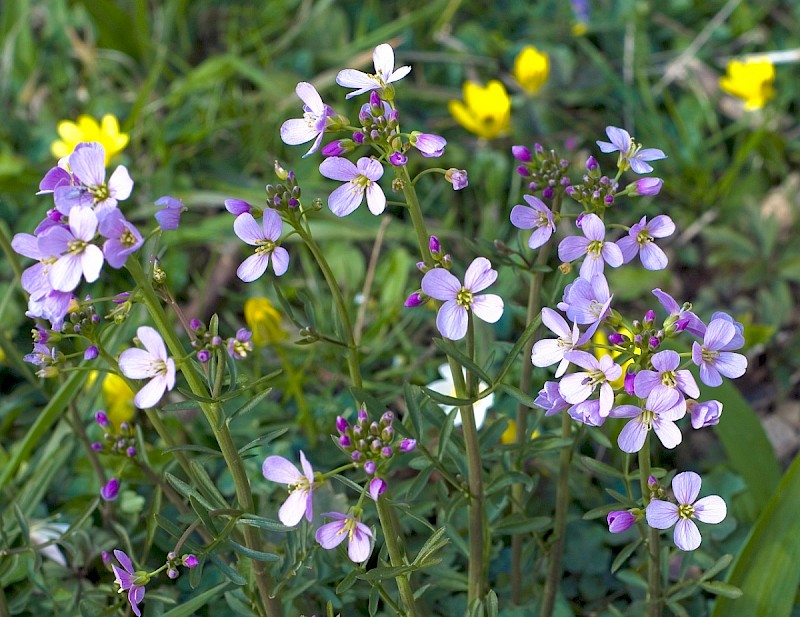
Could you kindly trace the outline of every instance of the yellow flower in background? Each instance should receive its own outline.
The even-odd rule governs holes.
[[[515,78],[518,83],[527,93],[532,94],[536,93],[548,79],[550,66],[548,55],[539,51],[534,46],[527,46],[517,55],[514,62],[513,73]]]
[[[485,139],[491,139],[506,131],[510,122],[510,116],[511,100],[504,86],[500,81],[492,80],[484,87],[472,81],[465,82],[463,86],[463,101],[449,101],[449,110],[452,116],[467,130]]]
[[[502,444],[509,445],[516,442],[516,434],[517,426],[515,420],[510,420],[506,429],[502,435],[500,440]],[[530,439],[533,440],[540,436],[540,431],[535,430],[530,433]]]
[[[727,74],[719,79],[720,88],[725,92],[743,100],[745,109],[752,110],[763,108],[768,101],[774,97],[773,83],[775,78],[775,71],[773,63],[768,60],[751,60],[743,62],[736,60],[730,61],[727,67]]]
[[[112,373],[106,373],[102,385],[102,393],[106,408],[107,416],[117,430],[120,424],[132,420],[135,414],[135,409],[133,401],[135,394],[121,377]],[[85,385],[87,390],[95,383],[99,376],[98,371],[91,371]]]
[[[77,145],[82,142],[99,142],[104,146],[107,166],[113,156],[122,151],[129,142],[129,134],[121,133],[117,118],[110,114],[105,114],[99,123],[93,117],[86,115],[80,115],[75,123],[66,119],[58,124],[57,129],[60,139],[54,141],[51,145],[51,153],[59,159],[72,153]]]
[[[245,302],[244,309],[245,320],[253,335],[253,343],[258,346],[263,346],[278,342],[286,338],[287,334],[281,327],[281,315],[267,298],[261,297],[259,298],[250,298]]]

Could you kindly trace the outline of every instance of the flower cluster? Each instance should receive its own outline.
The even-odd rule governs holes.
[[[213,352],[225,349],[230,357],[236,360],[244,359],[253,349],[252,332],[244,328],[238,329],[235,336],[225,339],[209,331],[205,325],[199,319],[192,319],[188,324],[194,336],[192,344],[196,351],[196,356],[199,362],[206,364],[211,359]]]
[[[114,549],[113,554],[120,566],[111,562],[111,568],[115,576],[115,581],[119,588],[119,593],[128,592],[127,598],[133,612],[137,617],[141,617],[141,610],[139,606],[144,599],[147,584],[162,571],[166,569],[168,578],[174,579],[179,576],[178,566],[182,566],[190,569],[199,566],[199,559],[194,554],[183,554],[179,558],[175,552],[170,552],[164,565],[151,573],[145,570],[135,570],[130,558],[124,551]]]
[[[127,422],[120,423],[119,428],[115,427],[104,410],[100,410],[95,413],[95,421],[103,431],[103,437],[102,442],[92,442],[92,448],[94,451],[131,458],[136,456],[136,435],[133,425]]]

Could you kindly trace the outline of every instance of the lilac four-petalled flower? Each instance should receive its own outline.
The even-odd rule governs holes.
[[[378,182],[384,172],[382,165],[377,160],[366,157],[359,158],[356,164],[342,157],[329,157],[320,164],[319,170],[322,175],[331,179],[341,181],[345,183],[330,194],[327,205],[336,216],[343,217],[354,211],[362,202],[366,194],[367,205],[371,213],[375,215],[381,214],[384,210],[386,205],[386,197]]]
[[[314,481],[314,472],[304,453],[300,451],[301,472],[288,460],[280,456],[270,456],[265,459],[262,465],[262,474],[267,480],[290,486],[291,492],[279,510],[278,517],[282,524],[290,527],[298,524],[304,515],[310,523],[313,515],[312,500]]]

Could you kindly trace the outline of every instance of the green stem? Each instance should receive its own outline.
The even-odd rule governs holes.
[[[392,566],[397,567],[406,565],[399,543],[400,536],[385,495],[380,495],[377,501],[377,508],[384,537]],[[417,613],[413,592],[410,583],[410,574],[403,574],[395,577],[399,592],[400,598],[405,610],[402,617],[416,617]]]
[[[565,533],[567,514],[569,503],[569,474],[572,455],[572,446],[568,445],[561,448],[560,457],[558,482],[556,492],[556,508],[554,526],[554,539],[550,549],[550,558],[541,609],[540,613],[541,617],[552,617],[555,605],[555,600],[562,576],[562,561],[565,542]],[[562,426],[561,437],[568,440],[571,436],[571,417],[564,411],[562,415]]]
[[[240,506],[244,511],[255,513],[254,504],[249,482],[243,463],[229,431],[227,423],[222,420],[222,409],[218,402],[199,404],[218,444],[224,459],[233,479],[236,495]],[[157,296],[147,275],[137,259],[129,259],[126,266],[141,292],[143,302],[172,355],[179,358],[186,356],[181,342],[169,323],[165,312]],[[270,590],[274,585],[264,563],[258,560],[252,560],[252,570],[262,605],[268,617],[281,617],[283,613],[282,604],[270,595]],[[200,396],[208,397],[209,393],[201,376],[191,362],[182,362],[181,370],[192,392]],[[258,551],[262,550],[260,537],[256,529],[250,526],[244,526],[244,537],[247,548]]]
[[[344,331],[344,335],[348,350],[348,367],[351,381],[355,387],[361,388],[363,384],[360,368],[358,347],[355,341],[353,328],[345,302],[340,289],[327,261],[319,247],[310,234],[298,226],[296,229],[308,248],[321,270],[332,295]]]
[[[0,617],[10,617],[10,613],[8,608],[5,594],[2,586],[0,584]]]
[[[647,526],[647,537],[646,542],[648,557],[648,588],[646,599],[647,617],[661,617],[663,600],[662,596],[660,564],[659,554],[660,550],[660,539],[658,530]],[[646,508],[650,501],[649,477],[650,473],[650,441],[649,435],[638,454],[640,481],[644,507]]]
[[[426,266],[433,267],[434,263],[429,248],[429,242],[430,236],[426,227],[417,195],[413,184],[405,166],[394,167],[396,177],[401,181],[404,195],[416,234],[422,258]]]

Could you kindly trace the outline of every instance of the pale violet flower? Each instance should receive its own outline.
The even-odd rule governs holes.
[[[423,156],[427,158],[434,158],[442,156],[447,142],[444,138],[438,135],[434,134],[421,133],[417,131],[413,131],[409,138],[411,145],[418,149]]]
[[[280,456],[270,456],[265,459],[262,465],[262,474],[267,480],[288,485],[291,491],[288,497],[279,510],[278,517],[282,524],[290,527],[298,524],[304,515],[308,521],[312,521],[313,512],[312,507],[312,496],[314,484],[314,470],[302,451],[300,451],[300,461],[302,469],[302,473],[288,460]]]
[[[596,388],[600,386],[598,414],[602,417],[608,416],[613,406],[614,400],[613,388],[609,382],[613,382],[623,374],[620,365],[614,362],[610,355],[605,355],[598,359],[587,352],[575,350],[564,353],[564,359],[586,370],[581,372],[570,373],[562,378],[559,387],[560,394],[566,402],[574,405],[582,402],[589,398]]]
[[[607,153],[618,151],[620,155],[618,165],[621,170],[631,169],[636,173],[642,174],[651,172],[654,168],[646,162],[667,158],[662,150],[653,148],[642,149],[641,145],[637,144],[626,130],[610,126],[605,129],[610,142],[596,141],[602,152]]]
[[[562,302],[557,305],[559,309],[565,312],[568,319],[579,324],[591,324],[583,336],[584,341],[589,339],[610,312],[610,305],[613,297],[610,293],[607,281],[601,273],[588,280],[581,276],[565,288]]]
[[[160,401],[166,390],[172,390],[175,384],[176,369],[174,360],[167,355],[167,351],[163,340],[159,333],[153,328],[148,326],[142,326],[137,329],[137,337],[145,349],[132,348],[121,352],[119,359],[119,368],[124,375],[131,379],[150,379],[149,383],[142,388],[134,397],[134,403],[139,410],[153,407]]]
[[[524,194],[523,198],[529,205],[515,205],[511,212],[510,218],[512,225],[520,229],[535,229],[529,239],[528,246],[532,249],[539,248],[547,242],[555,230],[555,226],[552,213],[548,207],[537,197]]]
[[[372,214],[377,215],[384,211],[386,204],[386,196],[377,181],[381,178],[384,172],[382,165],[376,160],[365,157],[360,158],[356,164],[342,157],[329,157],[320,164],[319,170],[322,175],[331,179],[346,182],[330,194],[327,205],[336,216],[343,217],[354,211],[362,202],[366,193],[367,206]]]
[[[373,58],[375,74],[369,74],[353,69],[345,69],[339,72],[336,79],[337,84],[347,88],[356,88],[356,90],[347,94],[346,99],[377,89],[385,89],[387,85],[403,78],[411,71],[411,67],[405,65],[394,70],[394,52],[391,46],[387,44],[381,44],[376,47],[373,53]]]
[[[729,319],[721,317],[713,318],[706,329],[702,345],[694,341],[692,349],[692,361],[700,367],[700,380],[708,386],[716,387],[722,384],[722,377],[735,378],[742,376],[747,368],[747,359],[744,355],[730,351],[731,348],[738,348],[741,336],[736,327]]]
[[[595,214],[591,213],[583,216],[580,227],[585,237],[575,236],[568,236],[561,241],[558,247],[558,257],[564,262],[570,262],[585,255],[585,259],[580,268],[580,277],[590,280],[592,276],[603,273],[605,263],[616,268],[623,264],[623,255],[619,247],[613,242],[605,241],[605,226],[602,220]]]
[[[452,397],[457,398],[457,396],[449,364],[445,363],[438,368],[441,379],[431,382],[427,387],[432,390],[441,394]],[[479,430],[482,427],[488,410],[492,407],[494,400],[494,394],[492,393],[475,402],[473,406],[476,426]],[[456,410],[456,417],[454,421],[454,426],[461,426],[462,422],[460,410],[454,406],[443,404],[438,404],[447,415]],[[479,392],[487,389],[487,384],[481,381],[478,388]],[[465,377],[466,379],[466,370],[462,369]]]
[[[692,551],[699,547],[702,539],[698,528],[693,519],[709,524],[717,524],[725,519],[727,512],[726,502],[716,494],[697,500],[702,481],[700,476],[693,472],[684,472],[676,475],[672,482],[672,488],[677,504],[657,499],[652,500],[646,509],[646,517],[649,526],[656,529],[667,529],[675,525],[674,540],[677,547],[684,551]]]
[[[112,569],[115,575],[116,582],[120,587],[119,592],[128,591],[128,600],[131,606],[133,612],[137,617],[141,617],[141,610],[138,605],[143,601],[145,594],[145,586],[149,580],[149,576],[147,572],[134,570],[133,565],[127,554],[120,550],[114,550],[114,555],[122,567],[120,568],[112,563]]]
[[[532,364],[538,367],[545,367],[560,362],[554,377],[559,378],[565,373],[570,361],[564,358],[565,353],[574,349],[584,342],[581,338],[576,322],[573,322],[572,329],[561,315],[552,309],[545,307],[542,311],[542,323],[559,337],[555,339],[541,339],[533,345],[531,358]]]
[[[714,400],[700,402],[691,400],[687,402],[687,410],[691,417],[691,423],[694,429],[699,429],[718,424],[723,410],[723,405],[720,401]]]
[[[634,391],[636,396],[643,399],[648,397],[655,390],[676,390],[683,394],[678,402],[678,412],[683,413],[686,409],[686,405],[684,395],[693,399],[700,395],[700,391],[695,380],[690,371],[678,368],[680,364],[680,357],[678,353],[672,350],[665,350],[652,355],[651,362],[654,370],[644,369],[635,374]]]
[[[624,262],[627,263],[634,259],[638,253],[645,269],[652,270],[661,270],[667,266],[668,260],[663,250],[655,244],[654,239],[667,237],[673,234],[675,230],[675,226],[671,218],[665,214],[654,217],[648,224],[646,216],[641,219],[639,223],[633,225],[629,231],[629,235],[620,239],[616,243],[622,253]]]
[[[348,540],[348,556],[354,563],[361,563],[367,560],[371,552],[373,535],[369,527],[350,515],[345,515],[338,512],[329,512],[322,515],[336,520],[323,525],[317,530],[315,537],[318,543],[324,548],[329,550],[339,545],[346,539]]]
[[[77,207],[71,210],[69,217],[69,227],[58,226],[52,227],[39,237],[38,246],[39,253],[43,256],[53,256],[58,258],[50,268],[48,274],[49,282],[54,290],[65,292],[72,291],[79,283],[82,275],[88,283],[95,281],[99,276],[104,260],[102,251],[92,243],[96,235],[98,224],[97,216],[91,208]]]
[[[78,145],[69,157],[69,167],[77,185],[62,184],[53,188],[56,208],[64,214],[69,215],[72,208],[78,206],[93,206],[99,214],[117,206],[118,202],[127,199],[130,195],[134,184],[125,166],[118,166],[106,182],[105,151],[102,145],[96,142],[86,142]]]
[[[546,411],[545,415],[548,416],[554,415],[570,407],[569,403],[564,400],[560,393],[558,382],[548,381],[539,392],[534,404]]]
[[[492,268],[489,260],[479,256],[471,263],[466,272],[463,286],[457,278],[444,268],[433,268],[426,273],[422,280],[421,286],[424,293],[433,298],[444,302],[437,315],[437,327],[444,338],[459,340],[466,335],[468,323],[468,312],[472,311],[477,317],[489,323],[496,323],[502,315],[504,307],[503,299],[494,294],[475,295],[491,285],[497,279],[497,271]]]
[[[303,102],[303,118],[286,120],[280,128],[280,135],[283,142],[289,145],[298,145],[313,140],[314,142],[309,150],[303,157],[307,157],[318,150],[324,133],[328,125],[328,119],[336,115],[335,111],[323,102],[315,87],[311,83],[301,82],[296,85],[296,93]]]
[[[621,431],[618,438],[618,445],[624,452],[631,453],[637,452],[641,449],[650,430],[654,430],[657,436],[666,449],[673,449],[682,442],[682,434],[674,422],[685,415],[685,411],[679,411],[678,403],[681,395],[677,390],[667,388],[655,390],[648,396],[643,408],[632,405],[621,405],[611,410],[610,417],[619,418],[632,418]]]
[[[263,214],[262,226],[259,226],[252,214],[245,212],[236,217],[234,224],[234,230],[237,236],[246,243],[256,247],[254,254],[248,257],[237,269],[237,276],[242,280],[249,283],[261,277],[265,272],[271,260],[276,275],[281,276],[287,271],[289,260],[288,252],[283,247],[276,245],[282,231],[283,224],[278,213],[268,208]]]

